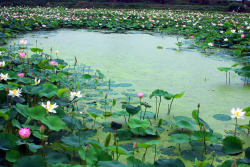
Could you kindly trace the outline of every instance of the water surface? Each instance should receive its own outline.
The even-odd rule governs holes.
[[[179,93],[185,90],[185,95],[180,99],[174,100],[171,115],[182,115],[190,117],[193,110],[197,108],[197,104],[201,103],[200,114],[201,118],[205,119],[216,132],[220,132],[234,129],[234,120],[222,122],[213,118],[213,114],[222,114],[231,115],[230,110],[234,107],[244,108],[250,105],[250,86],[244,86],[238,75],[231,72],[231,85],[225,84],[225,73],[217,70],[217,67],[229,67],[236,63],[231,60],[209,58],[202,53],[196,50],[188,51],[171,50],[165,48],[178,48],[175,44],[178,40],[173,36],[164,36],[157,34],[153,35],[137,33],[121,34],[114,33],[110,34],[85,30],[76,30],[76,31],[65,29],[67,30],[59,30],[48,32],[37,32],[26,34],[23,38],[28,40],[29,43],[35,44],[36,39],[38,42],[38,48],[44,48],[44,53],[50,53],[50,48],[53,47],[53,55],[55,56],[55,50],[59,51],[59,57],[73,64],[75,55],[79,64],[86,65],[90,65],[92,69],[97,69],[103,72],[107,76],[107,80],[110,78],[118,83],[131,83],[136,91],[133,93],[142,92],[148,95],[155,89],[161,89],[166,90],[171,93]],[[167,105],[170,101],[163,100],[161,107],[160,118],[167,118]],[[151,111],[155,112],[155,99],[150,100],[147,96],[142,100],[149,103],[153,106]],[[165,49],[157,49],[157,46],[161,46]],[[240,123],[247,123],[248,119],[244,121],[240,121]],[[11,42],[17,42],[18,38]],[[122,88],[123,91],[128,88]]]

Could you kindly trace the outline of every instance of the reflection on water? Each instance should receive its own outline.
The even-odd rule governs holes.
[[[175,44],[177,42],[176,37],[134,33],[124,34],[111,34],[96,32],[90,32],[86,30],[79,30],[75,31],[69,30],[59,30],[48,32],[37,32],[28,34],[23,37],[34,44],[37,39],[38,43],[38,48],[44,48],[45,53],[50,53],[50,46],[55,51],[59,51],[59,57],[73,63],[75,55],[80,63],[80,64],[91,65],[93,69],[97,69],[103,72],[107,76],[107,80],[110,79],[119,83],[131,83],[136,92],[142,92],[148,95],[155,89],[161,89],[169,91],[171,93],[179,93],[185,90],[185,95],[180,99],[176,99],[173,104],[171,114],[191,117],[191,112],[196,108],[198,103],[202,104],[200,116],[209,123],[212,128],[217,132],[221,132],[225,129],[230,130],[234,129],[233,120],[229,121],[221,122],[213,118],[213,114],[222,114],[231,115],[230,111],[232,107],[237,107],[244,108],[250,105],[250,86],[244,86],[238,75],[231,72],[231,85],[225,85],[225,73],[217,70],[217,67],[229,67],[235,63],[231,60],[219,59],[215,60],[207,57],[197,51],[182,51],[167,49],[165,48],[178,48]],[[160,115],[163,118],[167,118],[167,105],[169,101],[163,100]],[[148,97],[142,99],[154,106],[150,110],[155,111],[155,103],[154,99],[150,100]],[[163,46],[164,49],[157,49],[157,46]],[[245,124],[248,120],[239,122]],[[12,42],[17,42],[17,38]]]

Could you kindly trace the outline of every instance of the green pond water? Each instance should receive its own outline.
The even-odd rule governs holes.
[[[53,47],[53,56],[55,56],[55,51],[59,51],[58,57],[67,61],[68,63],[73,64],[76,55],[79,65],[84,65],[91,66],[91,69],[97,69],[106,75],[105,81],[110,79],[118,83],[131,83],[132,87],[112,88],[118,92],[130,92],[126,89],[134,89],[134,93],[142,92],[148,96],[143,98],[142,101],[147,102],[153,107],[147,110],[155,113],[155,99],[149,99],[149,95],[156,89],[161,89],[166,90],[171,93],[178,93],[185,91],[184,97],[174,100],[170,116],[167,115],[167,105],[171,102],[163,99],[161,105],[160,113],[159,117],[168,120],[172,120],[173,114],[176,116],[183,116],[192,117],[192,111],[197,108],[197,104],[201,103],[200,112],[200,117],[206,121],[215,132],[225,135],[224,130],[234,130],[234,120],[224,121],[220,121],[213,118],[214,114],[222,114],[231,115],[230,110],[234,107],[247,108],[250,104],[250,86],[244,86],[240,77],[236,73],[231,72],[231,85],[225,83],[225,72],[218,71],[217,67],[231,67],[235,62],[227,58],[222,58],[214,56],[208,57],[205,54],[195,50],[181,51],[166,48],[174,48],[179,49],[176,45],[177,40],[176,36],[169,36],[157,34],[145,34],[137,32],[120,33],[107,33],[95,31],[62,29],[48,32],[35,32],[24,35],[22,38],[27,39],[29,44],[35,44],[37,39],[37,47],[43,48],[45,53],[50,53],[50,48]],[[239,124],[246,124],[249,120],[248,117],[244,120],[239,120]],[[120,111],[122,106],[118,105],[113,111]],[[167,134],[163,134],[166,138],[161,137],[161,141],[166,141]],[[18,42],[21,38],[12,40],[11,43]],[[126,97],[123,95],[119,94],[111,97]],[[164,49],[157,49],[157,46],[162,46]],[[134,101],[139,101],[139,98],[134,97]],[[243,139],[249,138],[244,135]],[[28,47],[36,47],[34,45]],[[121,121],[125,120],[122,117]]]

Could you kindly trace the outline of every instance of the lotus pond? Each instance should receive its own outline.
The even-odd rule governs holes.
[[[148,31],[123,31],[119,33],[115,30],[88,30],[64,29],[52,31],[41,31],[33,32],[19,36],[12,26],[10,33],[16,37],[12,40],[5,38],[6,45],[1,48],[1,58],[0,62],[1,84],[0,137],[1,161],[0,165],[20,167],[33,166],[99,166],[103,167],[118,166],[171,166],[175,167],[190,166],[230,166],[249,166],[250,161],[249,122],[250,109],[249,104],[249,79],[250,73],[247,54],[248,46],[247,34],[236,41],[230,41],[232,46],[241,45],[241,48],[221,49],[213,45],[217,42],[195,38],[203,41],[204,46],[200,46],[192,38],[188,38],[182,33],[174,36]],[[106,12],[92,9],[83,14],[91,14],[95,13]],[[42,24],[40,31],[51,24]],[[22,12],[17,9],[11,7],[9,11]],[[246,20],[242,21],[246,26],[247,16],[241,15]],[[232,37],[236,34],[231,32],[227,35]],[[41,12],[35,8],[35,14]],[[24,12],[33,10],[26,8]],[[155,12],[149,12],[153,17]],[[133,15],[135,13],[122,13]],[[207,14],[199,14],[207,17]]]

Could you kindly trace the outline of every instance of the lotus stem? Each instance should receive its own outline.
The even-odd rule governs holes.
[[[171,109],[174,98],[173,97],[169,106],[168,114],[170,114]]]
[[[146,108],[147,109],[145,106],[145,112],[144,113],[143,120],[144,120],[146,112]]]
[[[146,161],[145,160],[146,153],[148,148],[146,148],[145,152],[142,159],[142,162]]]
[[[160,97],[160,101],[159,102],[158,108],[157,119],[159,114],[160,109],[161,99],[161,95]]]
[[[211,163],[211,167],[213,166],[213,164],[215,157],[215,151],[213,151],[213,155],[212,156],[213,158]]]
[[[156,156],[156,144],[155,147],[155,153],[154,158],[154,162],[155,164]]]
[[[229,73],[229,86],[230,84],[230,71]]]
[[[235,132],[234,135],[236,136],[237,124],[237,118],[235,118],[236,120],[235,128]]]
[[[154,119],[156,119],[157,111],[157,97],[155,97],[156,99],[156,111],[154,117]]]
[[[142,116],[142,112],[141,101],[141,97],[140,99],[140,113],[141,111],[140,117],[140,121]]]
[[[226,72],[226,85],[227,83],[227,70]]]

